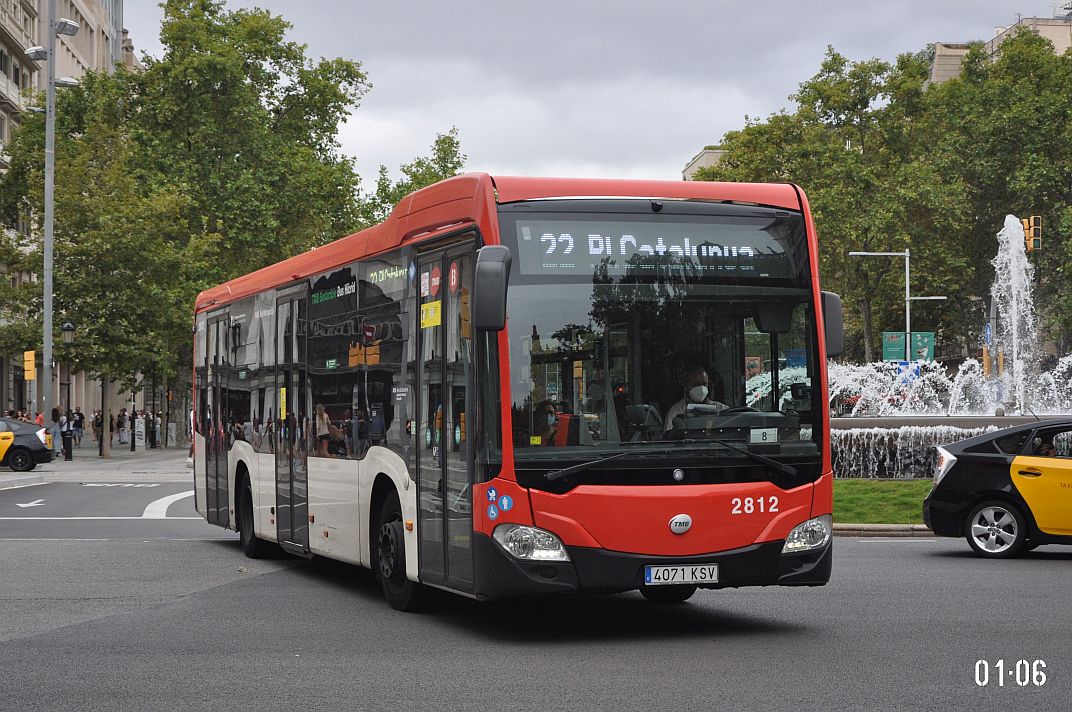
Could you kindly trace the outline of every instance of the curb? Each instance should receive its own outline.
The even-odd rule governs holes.
[[[0,475],[0,490],[21,487],[30,485],[43,484],[44,480],[42,476],[38,475],[14,475],[10,476],[4,475]]]
[[[870,524],[834,523],[833,528],[834,536],[845,537],[931,537],[935,536],[932,530],[921,524]]]

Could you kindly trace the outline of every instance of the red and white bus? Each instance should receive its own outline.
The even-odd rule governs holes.
[[[374,569],[391,606],[410,610],[431,586],[482,599],[526,594],[639,590],[652,602],[682,601],[700,588],[764,585],[825,585],[831,573],[832,481],[825,358],[841,350],[841,303],[836,295],[819,291],[815,230],[804,193],[795,185],[527,178],[466,174],[405,197],[384,223],[213,288],[197,297],[195,334],[196,508],[209,522],[238,531],[246,554],[258,557],[273,543],[296,555],[327,557]]]

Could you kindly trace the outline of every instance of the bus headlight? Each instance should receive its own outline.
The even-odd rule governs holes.
[[[493,538],[509,553],[516,558],[525,560],[548,561],[570,561],[569,556],[564,546],[557,536],[545,530],[539,528],[514,524],[504,524],[497,527],[493,533]]]
[[[807,520],[793,529],[788,536],[783,547],[782,553],[797,553],[822,548],[829,542],[832,534],[832,516],[828,514]]]

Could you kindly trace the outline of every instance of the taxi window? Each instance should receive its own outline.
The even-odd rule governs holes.
[[[1030,454],[1041,457],[1072,457],[1072,429],[1067,428],[1058,430],[1037,430],[1031,442]]]
[[[10,426],[9,421],[4,420],[0,420],[0,432],[11,432],[15,429]]]
[[[1019,454],[1029,434],[1029,431],[1022,431],[1003,436],[994,441],[998,449],[1002,452],[1008,454]]]

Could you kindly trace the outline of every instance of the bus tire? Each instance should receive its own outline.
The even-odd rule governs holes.
[[[421,584],[409,580],[406,575],[406,557],[404,531],[400,504],[397,494],[393,491],[384,498],[379,516],[376,538],[373,548],[373,568],[388,603],[396,610],[411,612],[421,610],[426,603],[427,591]]]
[[[697,586],[693,585],[661,585],[659,586],[644,586],[640,588],[640,592],[648,602],[662,605],[683,603],[691,597],[697,590]]]
[[[249,558],[258,559],[267,557],[270,553],[270,543],[256,536],[255,532],[254,515],[251,489],[247,479],[242,484],[239,493],[238,516],[238,523],[240,538],[240,543],[243,553]]]

